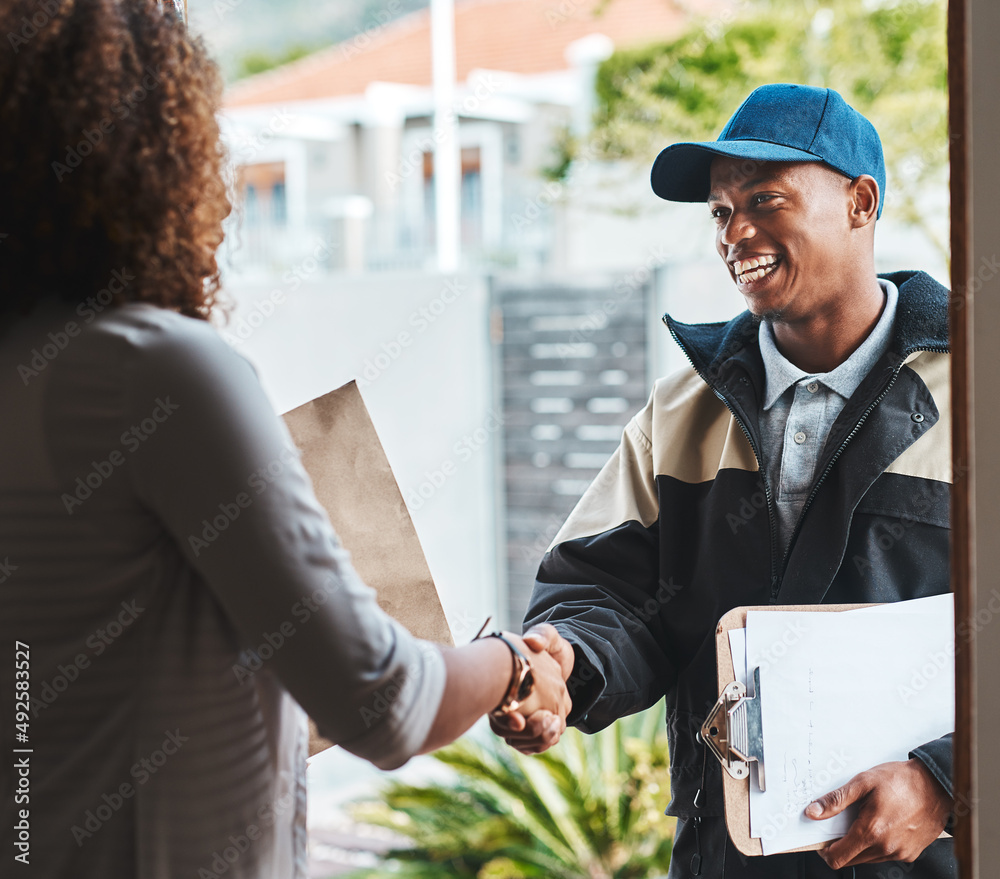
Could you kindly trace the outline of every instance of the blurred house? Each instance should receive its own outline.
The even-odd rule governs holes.
[[[244,272],[295,264],[316,236],[338,244],[332,266],[355,271],[431,267],[434,253],[434,140],[430,13],[425,9],[368,30],[349,40],[282,67],[238,82],[226,93],[224,123],[245,199],[244,225],[232,266]],[[461,248],[465,269],[565,267],[575,251],[557,212],[548,209],[560,197],[557,184],[547,184],[540,171],[558,161],[553,146],[560,134],[587,128],[593,107],[593,81],[596,67],[613,49],[679,34],[688,17],[673,0],[458,0],[455,6],[456,107],[461,154]],[[596,242],[584,241],[576,249],[586,254]]]
[[[586,131],[593,112],[595,67],[616,48],[680,35],[691,15],[683,8],[725,8],[724,0],[545,0],[455,0],[457,136],[461,147],[461,272],[455,280],[436,275],[431,24],[429,10],[408,14],[308,57],[236,83],[227,92],[222,124],[236,170],[240,198],[221,254],[227,287],[237,306],[226,336],[254,361],[278,410],[289,409],[354,377],[359,381],[423,543],[456,640],[468,640],[488,612],[506,626],[519,627],[540,557],[574,503],[614,450],[625,422],[646,400],[651,379],[677,358],[662,326],[665,222],[671,208],[651,195],[646,172],[583,161],[557,184],[542,172],[559,161],[556,145],[564,135]],[[669,232],[674,260],[711,257],[711,238],[685,218]],[[659,222],[614,210],[628,199],[648,204]],[[702,288],[696,318],[717,316],[706,304],[717,300]],[[670,277],[677,282],[685,271],[674,265]],[[700,254],[684,238],[703,242]]]
[[[740,0],[455,0],[457,136],[461,145],[461,272],[454,278],[435,273],[434,144],[431,25],[428,9],[379,24],[342,43],[233,85],[226,94],[222,125],[234,161],[240,197],[221,255],[226,285],[237,306],[226,336],[254,361],[279,411],[287,410],[357,377],[414,520],[457,640],[470,638],[488,612],[518,627],[540,559],[572,506],[615,448],[622,426],[644,403],[653,379],[686,362],[658,319],[666,310],[682,321],[724,320],[744,308],[714,249],[714,229],[707,211],[663,202],[650,193],[647,167],[578,159],[557,184],[542,171],[559,163],[559,137],[586,131],[592,117],[595,68],[615,48],[678,36],[699,13],[709,34],[727,25]],[[899,268],[920,252],[920,265],[947,277],[932,261],[925,241],[890,218],[878,237],[879,268]]]

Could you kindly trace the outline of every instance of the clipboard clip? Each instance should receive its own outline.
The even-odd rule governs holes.
[[[748,695],[746,687],[737,680],[727,685],[701,727],[700,738],[732,778],[740,780],[747,779],[750,774],[750,762],[757,762],[759,789],[765,791],[760,693],[760,668],[753,669],[754,696]]]

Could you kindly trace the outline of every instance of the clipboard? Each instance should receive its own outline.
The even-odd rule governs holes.
[[[744,606],[735,608],[723,615],[716,627],[717,678],[719,698],[701,727],[700,738],[722,765],[724,808],[727,831],[735,847],[746,856],[763,856],[761,839],[750,836],[750,763],[757,762],[759,775],[766,786],[766,770],[762,764],[762,733],[760,719],[760,687],[759,668],[752,672],[753,692],[749,692],[737,679],[730,646],[729,631],[745,627],[748,611],[840,612],[872,607],[881,603],[859,603],[854,604]],[[822,848],[829,842],[820,842],[789,850],[785,853],[810,851]],[[938,838],[948,838],[952,835],[943,831]]]
[[[716,629],[717,675],[719,698],[702,726],[701,737],[708,749],[722,765],[725,820],[729,836],[737,850],[747,856],[763,856],[761,839],[750,836],[750,763],[757,760],[759,770],[762,764],[757,758],[762,755],[759,693],[759,669],[754,676],[755,684],[753,693],[748,693],[737,680],[730,647],[729,632],[733,629],[745,628],[748,611],[840,612],[874,606],[870,604],[861,604],[743,606],[732,609],[721,618]],[[824,842],[789,850],[796,852],[817,850],[828,844]]]

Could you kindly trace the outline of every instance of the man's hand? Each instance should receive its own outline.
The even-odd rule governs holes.
[[[564,685],[573,669],[575,657],[572,647],[551,624],[538,624],[523,635],[524,644],[528,648],[535,678],[535,691],[518,711],[501,718],[489,717],[492,730],[514,748],[525,754],[541,753],[558,742],[566,727],[565,719],[571,707],[571,701]],[[564,695],[564,711],[553,712],[543,701],[545,697],[539,687],[539,668],[544,669],[547,676],[553,667],[557,669],[558,681]],[[546,678],[546,693],[554,682]]]
[[[891,861],[913,862],[943,830],[953,803],[946,791],[920,760],[911,760],[882,764],[859,774],[841,787],[821,797],[807,807],[805,815],[816,820],[832,817],[853,803],[859,803],[860,809],[846,836],[826,846],[818,852],[832,870],[861,864]]]

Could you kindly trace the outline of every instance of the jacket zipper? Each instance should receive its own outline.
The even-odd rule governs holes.
[[[950,348],[937,346],[918,347],[907,350],[886,385],[875,400],[868,407],[839,447],[816,482],[801,512],[781,562],[781,575],[780,579],[775,567],[776,551],[776,524],[773,509],[773,500],[760,453],[748,429],[727,399],[695,364],[687,348],[664,318],[664,322],[675,341],[684,353],[692,367],[726,406],[746,437],[756,459],[764,488],[768,509],[771,551],[771,603],[776,603],[780,581],[784,575],[788,557],[800,530],[802,522],[820,487],[850,441],[858,432],[871,413],[888,393],[895,382],[907,358],[916,351],[926,351],[934,353],[950,353]]]
[[[791,549],[800,531],[805,516],[821,486],[846,447],[863,425],[871,413],[888,393],[896,381],[907,358],[913,353],[920,351],[926,351],[934,353],[950,353],[950,349],[943,347],[917,347],[907,351],[883,389],[862,414],[852,430],[845,438],[832,457],[816,482],[800,513],[782,560],[781,569],[781,579],[783,579]]]
[[[777,531],[773,499],[760,452],[746,425],[726,398],[695,364],[687,348],[680,340],[673,328],[663,320],[675,341],[684,353],[690,364],[728,409],[747,440],[754,454],[764,489],[768,515],[770,544],[771,579],[770,586],[772,604],[777,593],[776,544]]]

